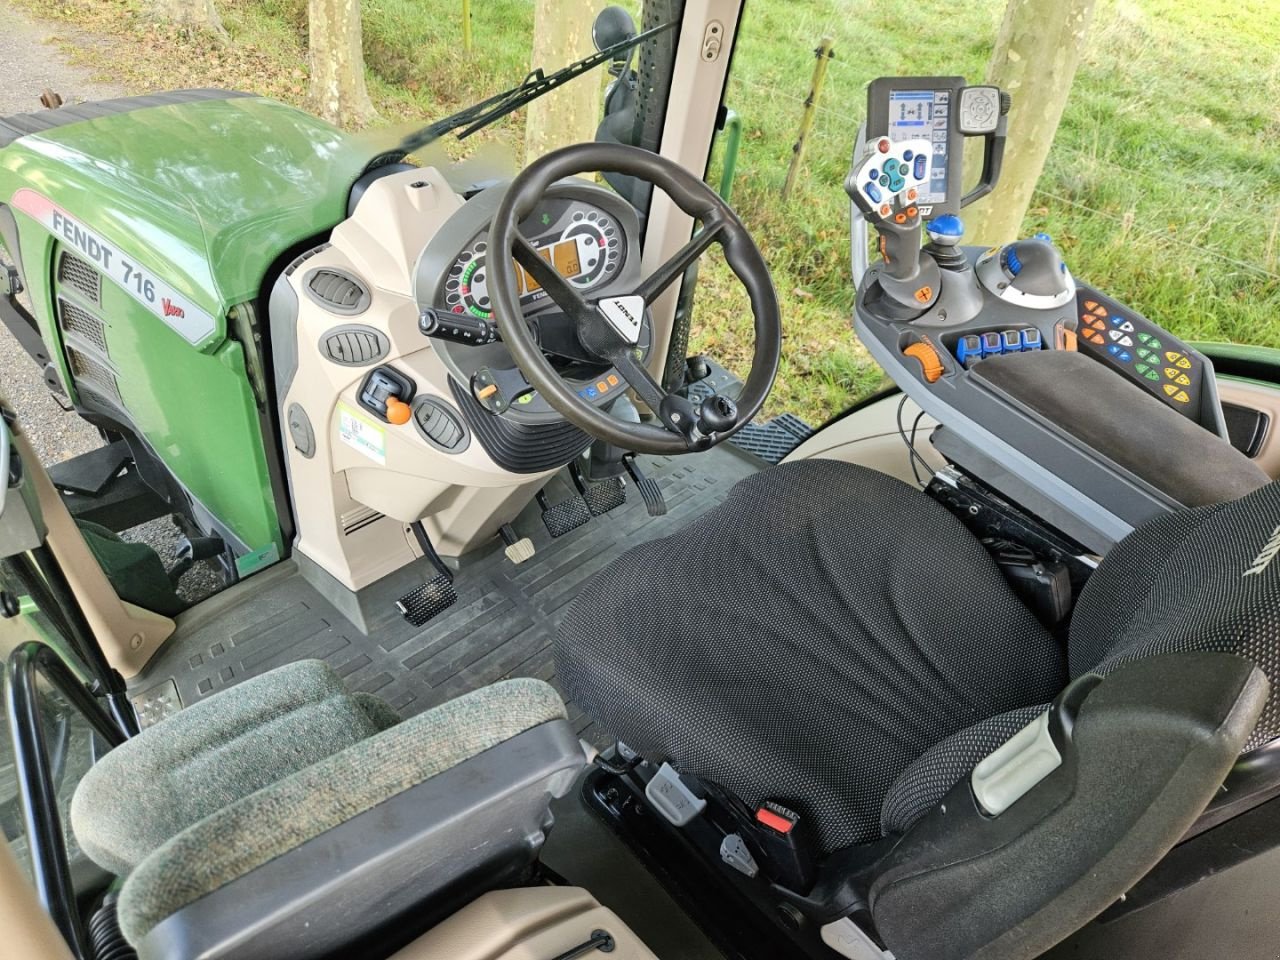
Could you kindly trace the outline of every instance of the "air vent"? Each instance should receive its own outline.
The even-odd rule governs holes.
[[[290,276],[305,262],[319,253],[329,248],[331,244],[325,243],[309,250],[300,255],[288,265],[284,272],[284,276]]]
[[[358,506],[352,510],[342,514],[340,520],[344,535],[350,535],[370,525],[383,518],[383,514],[366,506]]]
[[[390,352],[390,342],[381,332],[374,328],[360,325],[348,325],[330,329],[321,337],[320,350],[333,362],[348,366],[364,366],[382,359]]]
[[[63,330],[79,337],[104,355],[108,354],[103,323],[99,318],[67,301],[59,298],[58,305],[60,324]]]
[[[418,398],[413,405],[414,421],[420,433],[432,446],[446,453],[460,453],[469,446],[470,436],[459,415],[447,404],[434,398],[424,396]]]
[[[319,268],[307,275],[305,282],[305,287],[311,297],[331,312],[343,315],[355,315],[361,313],[368,308],[370,300],[369,292],[360,282],[350,275],[329,268]]]
[[[57,272],[57,280],[59,284],[74,290],[88,302],[94,305],[101,305],[101,274],[87,262],[74,254],[64,251],[60,255]]]
[[[122,401],[115,376],[109,367],[76,349],[68,348],[67,355],[70,368],[77,390],[92,393],[111,402],[117,406],[122,406]]]

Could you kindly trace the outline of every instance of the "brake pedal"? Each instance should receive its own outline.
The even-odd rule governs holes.
[[[569,471],[575,485],[593,517],[600,516],[626,503],[626,492],[624,482],[620,476],[592,482],[586,480],[577,462],[569,464]]]
[[[425,558],[435,571],[436,575],[395,602],[395,608],[412,626],[419,627],[456,603],[458,598],[453,582],[453,574],[435,549],[421,521],[415,521],[409,525]]]
[[[555,505],[550,505],[544,492],[540,491],[534,496],[542,512],[542,519],[551,538],[557,538],[575,530],[592,519],[592,513],[586,502],[581,496],[575,495]]]
[[[500,528],[499,533],[505,545],[505,556],[514,564],[519,565],[534,557],[536,553],[533,543],[528,537],[520,538],[514,528],[509,524],[503,524]]]
[[[668,511],[665,498],[657,481],[647,477],[643,474],[637,462],[634,454],[627,454],[623,459],[623,463],[634,482],[637,490],[645,504],[648,514],[653,517],[665,515]]]

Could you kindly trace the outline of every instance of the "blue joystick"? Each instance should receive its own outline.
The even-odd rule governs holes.
[[[950,247],[956,245],[964,235],[964,225],[962,219],[953,214],[945,214],[934,219],[927,225],[926,230],[931,241],[940,246]]]

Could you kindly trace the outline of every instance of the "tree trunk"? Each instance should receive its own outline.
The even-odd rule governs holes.
[[[308,9],[310,75],[310,100],[317,113],[329,121],[351,127],[362,126],[376,116],[367,91],[363,57],[360,0],[309,0]]]
[[[596,70],[578,78],[529,105],[527,112],[525,146],[527,163],[561,146],[593,140],[601,117],[602,70]],[[542,68],[549,73],[593,52],[591,29],[595,14],[602,8],[602,0],[579,2],[572,0],[535,0],[535,19],[531,63],[533,68]]]
[[[986,79],[1012,94],[1013,104],[1008,120],[1009,131],[1000,183],[994,193],[974,204],[965,214],[970,243],[997,244],[1014,239],[1019,233],[1065,107],[1082,54],[1095,0],[1009,0]]]
[[[206,30],[219,36],[225,36],[225,31],[213,0],[151,0],[150,7],[152,15],[161,20],[183,26]]]

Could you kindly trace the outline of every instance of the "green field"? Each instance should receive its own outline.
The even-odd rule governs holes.
[[[1271,0],[1099,0],[1085,58],[1025,228],[1050,232],[1077,273],[1186,337],[1280,345],[1280,19]],[[905,18],[902,4],[840,1],[749,0],[727,102],[744,118],[745,132],[732,199],[771,263],[783,301],[786,332],[783,368],[771,406],[819,422],[882,382],[880,373],[851,335],[847,203],[841,188],[869,80],[890,73],[960,74],[982,78],[1004,7],[998,0],[964,3],[921,0]],[[434,117],[518,81],[529,67],[530,0],[480,0],[474,3],[475,53],[463,52],[458,0],[364,0],[366,55],[374,100],[385,121]],[[50,7],[25,0],[36,13],[64,18],[115,38],[88,54],[106,75],[139,89],[206,83],[255,89],[301,103],[305,89],[304,0],[223,0],[219,5],[232,40],[226,47],[145,24],[132,0],[73,0]],[[699,286],[696,346],[742,361],[743,301],[720,264],[710,263]],[[778,197],[813,66],[812,50],[824,34],[835,38],[835,51],[800,186],[786,206]],[[518,115],[492,136],[517,143],[522,126]],[[710,178],[718,183],[718,157]]]

